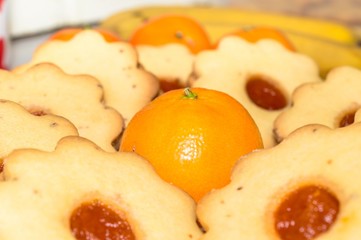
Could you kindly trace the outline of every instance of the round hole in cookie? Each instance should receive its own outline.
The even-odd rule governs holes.
[[[249,97],[253,103],[262,108],[268,110],[278,110],[286,107],[288,103],[285,94],[274,84],[272,80],[264,76],[260,75],[254,75],[249,77],[246,84],[246,91]]]
[[[98,200],[93,200],[93,201],[84,203],[74,210],[70,218],[70,227],[73,234],[77,240],[90,240],[94,239],[101,240],[135,240],[135,237],[130,225],[124,216],[120,212],[115,211],[105,204]]]
[[[303,186],[289,193],[283,200],[274,213],[274,227],[281,240],[309,240],[314,239],[321,234],[327,231],[332,226],[336,219],[339,212],[340,203],[336,196],[327,189],[326,188],[314,185],[306,185],[308,186]]]

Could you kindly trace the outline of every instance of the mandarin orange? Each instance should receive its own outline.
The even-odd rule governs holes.
[[[184,15],[166,14],[164,15],[156,16],[147,21],[136,29],[130,37],[129,42],[134,45],[148,45],[157,46],[172,43],[179,43],[185,45],[193,53],[197,53],[203,50],[211,48],[211,42],[207,32],[201,24],[196,20],[190,17]]]
[[[259,130],[253,119],[245,108],[231,96],[219,91],[201,88],[171,90],[161,95],[147,105],[132,118],[124,132],[120,146],[120,151],[133,151],[149,160],[159,175],[165,180],[181,188],[197,201],[201,199],[205,194],[213,189],[225,186],[230,180],[231,171],[236,161],[242,156],[252,151],[263,147]]]

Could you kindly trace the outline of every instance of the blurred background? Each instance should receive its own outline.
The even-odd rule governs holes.
[[[246,9],[305,16],[309,17],[326,19],[343,23],[348,25],[353,28],[358,32],[361,26],[361,0],[207,0],[142,0],[33,0],[0,0],[0,10],[2,13],[0,16],[0,34],[8,36],[7,51],[7,67],[11,68],[29,60],[34,49],[52,33],[61,27],[74,26],[93,25],[114,14],[120,11],[138,7],[156,5],[197,5],[213,7],[225,7]]]

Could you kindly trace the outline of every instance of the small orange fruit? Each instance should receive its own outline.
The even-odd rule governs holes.
[[[221,187],[227,184],[230,180],[231,171],[235,163],[242,155],[263,147],[259,131],[253,119],[245,108],[237,101],[225,93],[214,90],[200,88],[172,90],[161,95],[147,105],[132,118],[123,135],[119,151],[133,151],[149,160],[159,175],[165,180],[179,187],[192,196],[196,202],[212,189]]]
[[[189,48],[192,53],[197,53],[205,49],[209,49],[211,46],[211,42],[209,37],[203,26],[194,19],[190,17],[182,15],[174,15],[171,14],[167,15],[163,15],[155,17],[149,20],[137,28],[133,33],[129,40],[130,43],[134,45],[150,45],[157,46],[166,44],[171,43],[178,43],[183,44]]]
[[[296,51],[295,47],[293,45],[289,39],[288,39],[284,33],[279,30],[274,28],[264,27],[258,26],[260,27],[248,27],[239,29],[233,32],[228,33],[221,37],[220,41],[223,37],[232,35],[234,36],[238,36],[250,42],[256,42],[262,39],[272,39],[277,41],[283,45],[283,46],[292,51]],[[217,47],[219,42],[219,40],[215,45],[215,47]]]
[[[65,28],[56,32],[50,36],[49,40],[57,40],[68,41],[72,39],[76,34],[86,29],[87,28]],[[100,28],[94,28],[94,30],[95,30],[101,34],[107,42],[112,42],[121,41],[120,37],[116,34],[108,30],[107,30]]]

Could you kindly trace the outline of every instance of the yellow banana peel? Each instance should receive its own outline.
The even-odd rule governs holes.
[[[283,31],[295,46],[298,52],[308,55],[316,61],[320,68],[321,75],[325,75],[331,69],[337,66],[343,65],[347,65],[361,68],[361,49],[358,45],[359,39],[353,30],[342,24],[324,20],[286,15],[238,9],[213,7],[171,6],[148,6],[119,12],[105,19],[100,25],[105,28],[115,31],[124,39],[128,39],[135,29],[148,19],[157,16],[165,14],[182,14],[193,18],[203,25],[213,42],[220,38],[224,34],[244,27],[257,26],[272,27]]]

